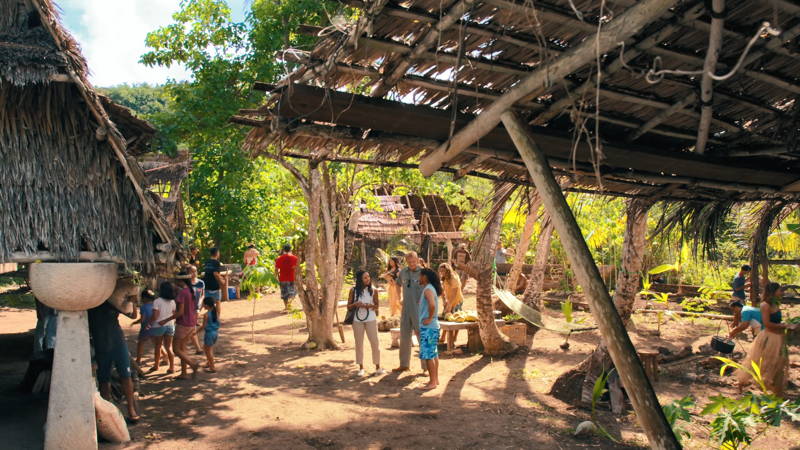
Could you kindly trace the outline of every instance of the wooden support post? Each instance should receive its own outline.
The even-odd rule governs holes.
[[[484,136],[499,124],[501,114],[508,110],[517,102],[529,96],[543,91],[551,80],[558,80],[577,70],[594,59],[598,53],[603,54],[641,30],[646,25],[658,18],[677,2],[677,0],[645,0],[638,3],[613,20],[597,35],[584,41],[552,62],[543,64],[490,105],[475,119],[446,142],[420,161],[420,171],[426,176],[430,176],[447,162]]]
[[[695,148],[695,152],[699,154],[703,154],[707,143],[711,122],[713,110],[712,100],[713,98],[713,80],[711,76],[716,70],[717,62],[721,47],[722,41],[722,35],[724,20],[725,0],[712,0],[710,13],[712,17],[709,35],[709,43],[703,66],[703,73],[701,81],[701,95],[702,107]]]
[[[651,447],[657,449],[680,449],[681,447],[664,415],[657,397],[646,375],[633,345],[596,266],[573,214],[552,174],[545,156],[532,139],[525,123],[510,110],[502,114],[502,121],[523,159],[545,207],[550,215],[561,242],[565,249],[572,268],[590,303],[593,316],[609,349],[609,353],[631,400],[637,417],[649,440]]]

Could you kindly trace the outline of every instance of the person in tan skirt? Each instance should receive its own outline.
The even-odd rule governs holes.
[[[784,290],[779,283],[769,282],[766,287],[760,306],[764,329],[755,339],[746,360],[741,364],[749,371],[738,369],[735,374],[739,384],[740,391],[742,390],[754,381],[752,375],[747,372],[752,370],[752,361],[758,365],[764,383],[767,389],[775,395],[782,398],[786,387],[789,363],[786,342],[786,329],[794,330],[798,325],[782,324],[782,314],[780,310],[780,303]]]

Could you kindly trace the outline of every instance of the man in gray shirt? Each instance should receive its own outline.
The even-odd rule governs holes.
[[[403,302],[400,323],[400,366],[392,371],[395,372],[402,372],[410,370],[410,365],[412,341],[412,336],[419,332],[419,303],[423,287],[419,283],[419,278],[421,270],[416,252],[408,252],[405,257],[407,266],[400,271],[397,281],[402,288]]]

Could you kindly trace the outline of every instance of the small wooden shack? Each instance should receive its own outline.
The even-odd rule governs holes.
[[[4,173],[0,181],[0,207],[4,212],[0,221],[0,262],[67,261],[103,260],[121,263],[144,272],[153,273],[159,264],[167,264],[174,260],[179,245],[157,206],[147,192],[147,178],[136,161],[128,152],[128,144],[135,146],[145,143],[154,132],[124,109],[97,94],[87,79],[88,68],[76,42],[60,25],[54,4],[49,0],[0,0],[0,151],[0,165]]]
[[[186,226],[186,220],[182,192],[182,182],[188,175],[191,169],[191,156],[188,151],[182,150],[174,157],[165,154],[149,153],[137,156],[138,161],[146,177],[148,189],[153,193],[156,204],[160,206],[161,211],[165,219],[177,236],[182,236]]]
[[[403,196],[385,195],[377,195],[379,206],[371,210],[366,204],[362,204],[356,218],[353,233],[357,251],[351,262],[354,268],[366,268],[372,273],[379,273],[383,268],[376,256],[378,248],[384,251],[391,250],[392,241],[403,239],[421,251],[423,257],[433,265],[448,261],[453,247],[464,240],[463,233],[459,229],[464,219],[460,209],[447,203],[443,198],[433,195],[419,196],[407,195]]]

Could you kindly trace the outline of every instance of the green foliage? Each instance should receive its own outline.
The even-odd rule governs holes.
[[[675,271],[679,270],[680,266],[677,264],[662,264],[651,269],[646,272],[650,275],[654,275],[661,274],[666,272]]]
[[[250,91],[254,81],[274,82],[291,68],[276,55],[285,45],[308,46],[311,40],[294,32],[300,23],[326,24],[326,8],[334,10],[329,3],[316,1],[295,1],[255,0],[244,22],[232,21],[230,7],[222,0],[185,0],[173,17],[173,23],[149,33],[146,42],[150,50],[140,59],[148,66],[186,65],[194,79],[185,83],[169,82],[163,89],[169,101],[169,114],[155,115],[156,125],[170,134],[171,139],[192,152],[193,169],[188,181],[187,217],[191,226],[189,242],[202,247],[220,246],[224,260],[239,256],[247,244],[252,243],[263,249],[277,249],[279,245],[303,235],[305,207],[296,184],[276,163],[260,158],[252,159],[240,149],[246,130],[227,122],[241,108],[255,107],[263,101],[263,96]]]
[[[612,436],[609,432],[602,427],[596,419],[596,408],[597,404],[602,397],[608,390],[606,387],[608,378],[615,369],[610,370],[612,371],[604,372],[595,380],[592,393],[591,412],[591,419],[597,428],[597,434],[606,438],[615,443],[619,443],[619,441]]]
[[[518,314],[514,313],[510,314],[508,314],[504,316],[503,315],[503,320],[507,322],[511,322],[521,320],[522,316]]]
[[[246,266],[243,271],[243,279],[241,283],[241,289],[250,292],[250,299],[254,299],[253,296],[257,297],[259,292],[265,288],[279,285],[279,281],[274,271],[267,267],[262,265],[257,266]]]
[[[685,438],[691,438],[691,434],[686,429],[681,422],[687,423],[691,421],[691,415],[690,408],[695,407],[695,401],[691,396],[687,396],[661,407],[677,439],[681,441]]]

